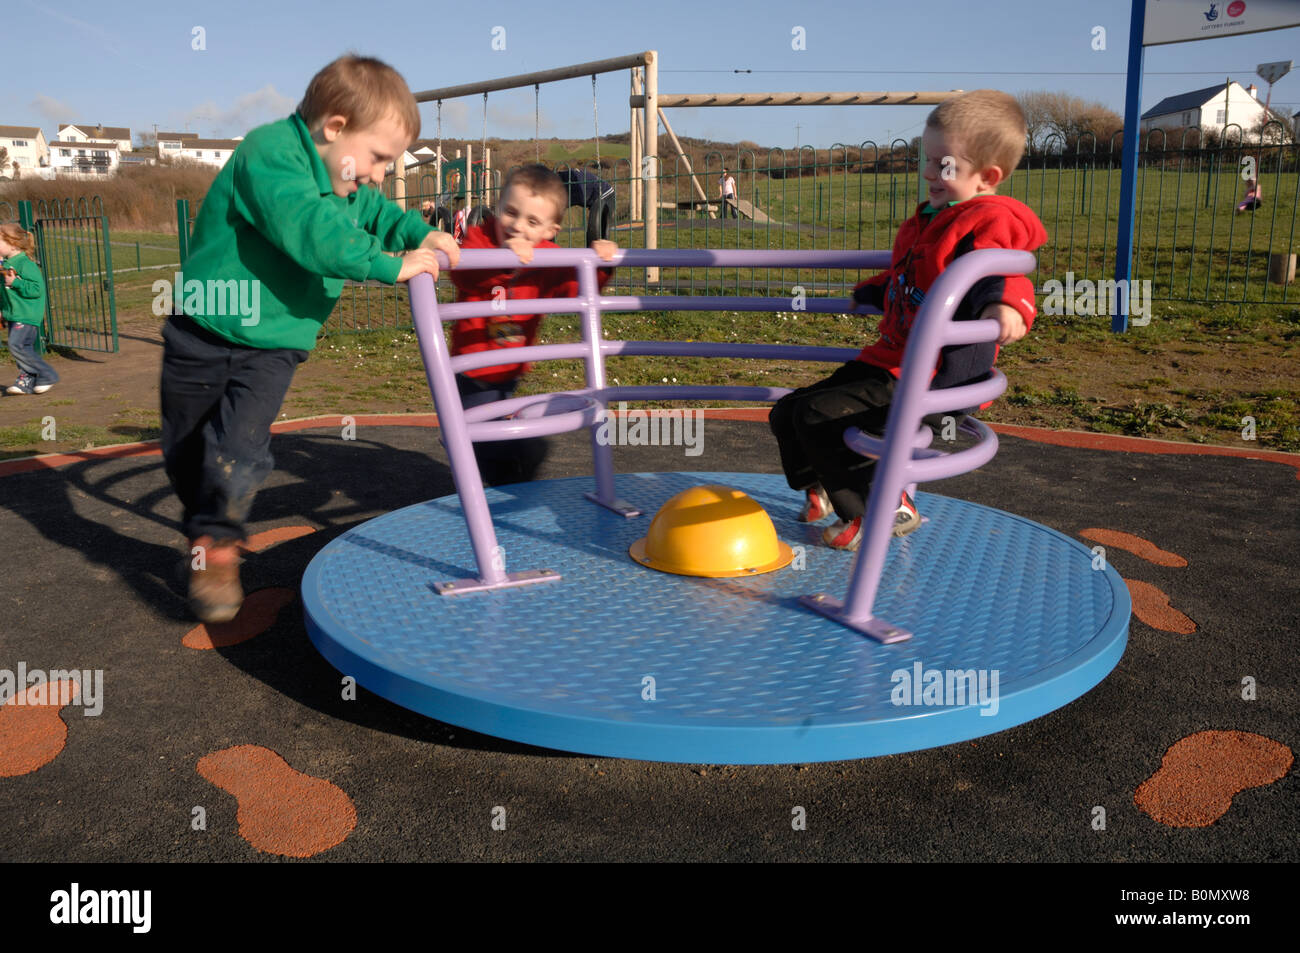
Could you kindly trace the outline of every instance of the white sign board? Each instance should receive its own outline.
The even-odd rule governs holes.
[[[1290,27],[1300,26],[1300,0],[1163,0],[1146,0],[1143,46],[1150,46],[1238,35]]]

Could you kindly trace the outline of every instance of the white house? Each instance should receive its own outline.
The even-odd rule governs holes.
[[[0,146],[7,150],[11,165],[8,169],[3,170],[3,174],[12,175],[16,173],[20,176],[27,171],[48,167],[50,163],[50,153],[43,131],[38,127],[0,125]]]
[[[101,124],[60,124],[57,139],[61,141],[84,143],[88,142],[99,143],[112,143],[119,153],[132,151],[131,134],[130,129],[125,127],[106,127]]]
[[[232,139],[202,139],[198,137],[182,139],[179,152],[159,153],[170,155],[176,159],[194,161],[222,168],[244,137]]]
[[[57,140],[50,146],[50,165],[57,175],[107,175],[116,171],[120,161],[120,153],[116,142],[98,142],[67,140]]]
[[[1248,137],[1265,114],[1264,105],[1258,98],[1258,88],[1252,83],[1247,89],[1234,81],[1227,84],[1220,84],[1163,99],[1141,116],[1143,133],[1159,128],[1170,134],[1169,145],[1176,145],[1182,137],[1171,135],[1176,131],[1198,127],[1203,134],[1213,132],[1222,135],[1228,125],[1240,126],[1244,137]],[[1285,116],[1270,109],[1276,119],[1283,120]]]
[[[156,145],[159,158],[166,159],[179,157],[182,147],[182,142],[186,140],[195,140],[199,138],[198,133],[189,133],[157,132],[156,137]]]

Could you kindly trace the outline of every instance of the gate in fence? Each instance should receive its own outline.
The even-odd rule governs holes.
[[[35,235],[37,254],[47,288],[47,303],[44,336],[47,344],[85,350],[115,352],[119,349],[109,227],[100,198],[95,196],[88,200],[84,198],[49,202],[19,201],[18,213],[20,225]]]

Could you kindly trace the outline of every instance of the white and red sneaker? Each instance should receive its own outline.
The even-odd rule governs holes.
[[[823,531],[823,539],[824,543],[831,548],[850,551],[856,551],[859,547],[862,535],[862,516],[848,522],[838,520]]]
[[[904,491],[901,495],[900,504],[896,511],[895,519],[891,534],[896,537],[902,537],[912,532],[921,525],[921,518],[912,498]]]
[[[816,484],[807,490],[807,498],[804,506],[797,518],[801,522],[814,523],[819,521],[831,513],[832,509],[827,493],[820,484]]]

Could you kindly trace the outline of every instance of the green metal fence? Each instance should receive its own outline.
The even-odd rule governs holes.
[[[118,352],[119,348],[117,329],[111,245],[108,222],[99,196],[39,203],[34,208],[30,201],[20,201],[18,211],[19,220],[23,227],[34,233],[39,261],[47,288],[47,301],[44,337],[48,344],[86,350]]]
[[[1299,148],[1273,123],[1248,141],[1236,125],[1211,144],[1202,143],[1198,131],[1148,134],[1139,162],[1133,279],[1150,283],[1151,300],[1241,304],[1293,304],[1298,298],[1294,285],[1270,282],[1270,265],[1284,269],[1297,244]],[[661,159],[654,179],[658,187],[658,248],[813,249],[889,249],[899,228],[926,196],[918,139],[884,144],[871,141],[822,149],[740,151]],[[1044,221],[1050,240],[1038,251],[1039,267],[1031,276],[1040,290],[1046,282],[1113,279],[1122,146],[1118,134],[1102,143],[1089,136],[1067,143],[1053,137],[1028,153],[1001,192],[1025,202]],[[794,295],[796,287],[811,295],[844,295],[863,275],[788,269],[753,270],[665,268],[653,285],[643,269],[616,271],[613,288],[622,293]],[[338,331],[410,327],[406,288],[368,282],[349,283],[327,326]],[[623,157],[587,168],[616,188],[613,238],[624,248],[646,248],[647,232],[640,205],[633,209],[634,187],[645,188],[649,181]],[[440,194],[431,168],[406,177],[406,207],[419,208],[426,199],[445,212],[435,219],[450,229],[446,194]],[[570,208],[556,242],[565,247],[587,244],[586,209]],[[738,180],[738,218],[725,217],[717,192],[723,166]],[[1236,212],[1250,172],[1264,188],[1263,204],[1255,212]],[[486,197],[490,206],[500,192],[499,171]],[[389,176],[383,188],[393,198],[396,181]],[[450,297],[450,286],[442,281],[439,294]]]

